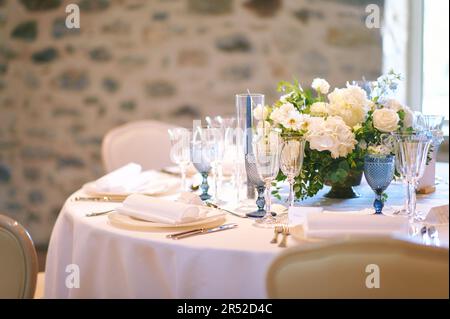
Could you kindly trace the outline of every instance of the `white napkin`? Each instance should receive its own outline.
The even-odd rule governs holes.
[[[308,237],[317,237],[322,238],[339,237],[351,235],[368,236],[391,235],[404,235],[408,234],[409,225],[407,218],[401,217],[388,217],[381,215],[359,215],[342,213],[342,214],[315,213],[306,215],[304,226],[305,235]]]
[[[88,183],[83,186],[84,191],[89,194],[117,194],[142,193],[148,193],[152,194],[165,192],[179,183],[176,179],[169,177],[156,171],[143,171],[140,165],[134,163],[130,163],[104,176],[93,182]]]
[[[187,204],[197,205],[199,206],[203,205],[203,202],[197,194],[190,192],[182,192],[181,194],[180,192],[178,199],[175,201]]]
[[[126,192],[142,183],[143,181],[141,175],[142,167],[138,164],[134,163],[130,163],[126,165],[109,173],[95,181],[93,185],[97,191],[110,192]]]
[[[179,224],[191,222],[203,219],[208,216],[209,208],[196,205],[188,204],[181,202],[176,202],[148,196],[140,194],[134,194],[129,196],[128,196],[120,207],[115,210],[121,214],[126,215],[147,221],[170,224]]]

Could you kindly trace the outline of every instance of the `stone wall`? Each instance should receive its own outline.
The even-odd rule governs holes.
[[[297,78],[307,86],[315,76],[326,77],[333,85],[342,85],[348,80],[377,77],[381,71],[382,50],[379,30],[370,30],[365,27],[365,4],[384,1],[339,0],[72,0],[0,0],[0,211],[15,218],[28,228],[37,244],[45,244],[66,197],[86,182],[103,174],[100,150],[102,136],[110,129],[125,122],[148,118],[188,125],[192,119],[209,115],[229,115],[234,113],[234,94],[250,89],[254,92],[264,92],[269,103],[277,97],[276,84],[279,80]],[[81,30],[65,29],[65,6],[71,2],[79,4],[81,11]]]

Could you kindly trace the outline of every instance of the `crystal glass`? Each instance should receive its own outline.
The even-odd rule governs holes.
[[[181,191],[187,191],[186,178],[186,171],[191,159],[190,152],[190,144],[192,132],[185,128],[175,128],[168,130],[169,136],[171,143],[170,157],[173,162],[179,166],[182,180],[181,187]]]
[[[225,151],[225,130],[223,126],[223,120],[221,116],[217,116],[213,119],[209,117],[205,117],[207,124],[208,122],[208,127],[215,129],[213,131],[215,135],[215,146],[214,159],[212,163],[213,181],[214,181],[213,190],[213,196],[214,200],[218,203],[220,202],[219,197],[219,189],[221,185],[223,173],[223,163]]]
[[[208,175],[211,170],[211,164],[215,159],[217,155],[216,148],[217,129],[199,126],[194,130],[192,139],[191,144],[191,160],[194,166],[201,175],[202,177],[202,182],[201,187],[202,193],[199,197],[204,201],[208,200],[212,197],[208,193],[209,188],[208,179]]]
[[[393,179],[395,170],[395,157],[391,155],[366,155],[364,163],[364,174],[367,181],[369,185],[376,194],[376,198],[373,205],[375,209],[375,214],[381,214],[384,206],[382,196],[384,192],[388,187]]]
[[[279,161],[281,146],[280,133],[275,130],[271,130],[268,132],[261,132],[262,134],[257,133],[254,137],[253,148],[255,155],[255,162],[258,174],[260,178],[264,183],[266,193],[265,197],[266,207],[266,215],[261,219],[256,221],[256,226],[272,227],[278,222],[271,210],[271,184],[276,178],[279,172]]]
[[[418,183],[424,172],[429,152],[429,150],[433,140],[431,132],[410,132],[412,133],[393,134],[395,138],[400,156],[400,172],[404,177],[407,183],[409,202],[408,212],[411,222],[421,221],[422,217],[416,210],[416,188]]]
[[[398,144],[397,139],[393,138],[393,148],[395,156],[395,166],[396,172],[400,175],[399,178],[405,186],[405,197],[404,204],[402,208],[395,212],[395,215],[404,216],[410,215],[409,214],[408,210],[409,208],[409,204],[410,200],[409,195],[410,195],[408,190],[407,183],[406,179],[402,172],[403,163],[399,145]]]
[[[295,134],[282,134],[283,143],[281,148],[280,159],[280,166],[281,170],[286,177],[289,183],[289,196],[288,200],[289,206],[294,206],[295,195],[294,194],[294,188],[295,178],[300,174],[303,163],[305,143],[305,141],[302,136]]]
[[[256,202],[258,208],[257,211],[247,214],[248,217],[261,218],[265,216],[265,212],[264,207],[265,203],[264,194],[264,182],[260,179],[256,168],[253,147],[253,135],[258,125],[258,119],[254,117],[256,108],[264,107],[264,95],[260,94],[253,94],[249,93],[240,94],[236,95],[237,127],[237,131],[241,132],[238,137],[242,139],[242,143],[244,152],[245,170],[247,177],[247,198],[254,198],[255,194],[255,186],[258,193],[258,196]]]

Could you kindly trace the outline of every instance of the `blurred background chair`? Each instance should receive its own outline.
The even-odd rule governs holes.
[[[144,170],[153,169],[159,169],[173,164],[170,160],[169,152],[171,146],[167,130],[175,126],[160,122],[148,120],[144,121],[131,122],[113,129],[107,133],[103,140],[102,147],[102,151],[103,161],[106,171],[109,172],[131,162],[134,162],[141,165]]]
[[[310,246],[303,246],[290,249],[281,255],[272,263],[267,276],[267,288],[269,298],[332,298],[430,298],[449,298],[449,250],[441,248],[426,246],[390,239],[357,239],[341,242]],[[379,270],[380,288],[367,289],[366,280],[371,280],[373,268],[365,269],[370,265],[377,265]]]
[[[38,271],[38,261],[33,242],[27,231],[18,223],[15,220],[0,214],[0,299],[6,298],[11,299],[33,298],[35,294]],[[36,296],[41,298],[43,289],[39,288],[39,295]]]

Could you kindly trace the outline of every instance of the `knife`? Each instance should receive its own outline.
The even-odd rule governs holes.
[[[205,204],[206,206],[214,208],[219,210],[224,211],[228,213],[237,217],[243,218],[247,218],[247,216],[238,214],[238,213],[232,211],[221,207],[211,202],[205,202]]]
[[[225,224],[218,227],[212,228],[204,228],[191,231],[178,234],[174,234],[169,238],[176,240],[180,239],[197,235],[213,233],[217,232],[237,228],[238,224],[233,223],[231,224]]]

